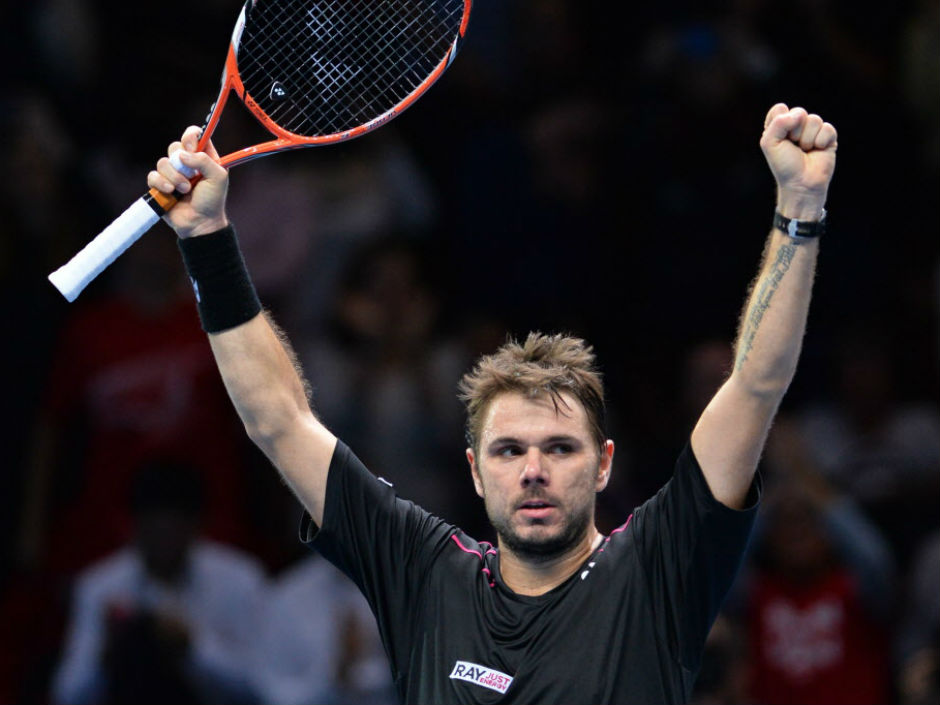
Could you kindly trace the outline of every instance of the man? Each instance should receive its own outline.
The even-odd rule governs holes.
[[[377,479],[316,419],[287,343],[262,313],[224,211],[226,175],[213,149],[194,154],[199,129],[191,127],[169,151],[204,176],[193,188],[165,157],[148,176],[149,185],[167,193],[176,189],[185,196],[166,218],[177,233],[217,364],[247,432],[277,467],[310,514],[303,535],[358,584],[375,612],[400,696],[406,703],[676,703],[688,701],[707,632],[738,567],[756,508],[755,470],[771,420],[794,373],[805,325],[826,195],[835,164],[836,130],[818,116],[778,103],[767,113],[761,145],[778,185],[777,209],[762,266],[742,316],[734,369],[700,418],[668,484],[607,538],[594,527],[594,494],[605,488],[612,468],[615,444],[602,434],[603,395],[590,349],[576,339],[532,334],[523,345],[509,345],[481,362],[462,384],[469,411],[467,457],[475,486],[498,533],[498,548],[477,541],[396,496],[388,485]],[[703,229],[734,215],[717,211],[703,215]]]
[[[57,703],[133,703],[252,702],[254,694],[246,674],[257,632],[255,621],[267,579],[261,564],[234,548],[199,538],[205,491],[197,470],[163,459],[145,464],[135,476],[130,499],[135,519],[135,541],[84,570],[77,578],[67,639],[53,685],[52,700]]]

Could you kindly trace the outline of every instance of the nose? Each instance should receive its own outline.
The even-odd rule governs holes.
[[[530,447],[527,452],[521,478],[521,483],[523,487],[527,487],[533,484],[548,485],[548,476],[542,463],[541,450],[536,447]]]

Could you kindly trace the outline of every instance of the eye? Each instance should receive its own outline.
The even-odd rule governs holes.
[[[507,446],[502,446],[496,449],[495,455],[501,457],[514,457],[522,454],[522,450],[519,446],[513,445],[505,445]]]
[[[548,451],[550,454],[561,455],[565,455],[570,453],[574,450],[572,445],[568,443],[556,443],[549,446]]]

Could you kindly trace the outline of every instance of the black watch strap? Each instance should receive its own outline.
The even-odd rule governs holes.
[[[818,221],[802,221],[785,217],[777,211],[774,215],[773,223],[773,227],[778,229],[792,238],[799,239],[809,239],[816,238],[825,233],[827,212],[824,208],[821,216]]]

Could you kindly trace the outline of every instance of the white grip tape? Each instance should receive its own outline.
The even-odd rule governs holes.
[[[67,263],[48,276],[49,281],[58,289],[69,302],[74,301],[84,288],[132,244],[158,221],[159,217],[142,197],[136,201]]]
[[[179,154],[179,149],[170,155],[169,160],[172,166],[178,171],[183,174],[186,178],[191,179],[199,173],[196,169],[186,166],[180,161]]]

